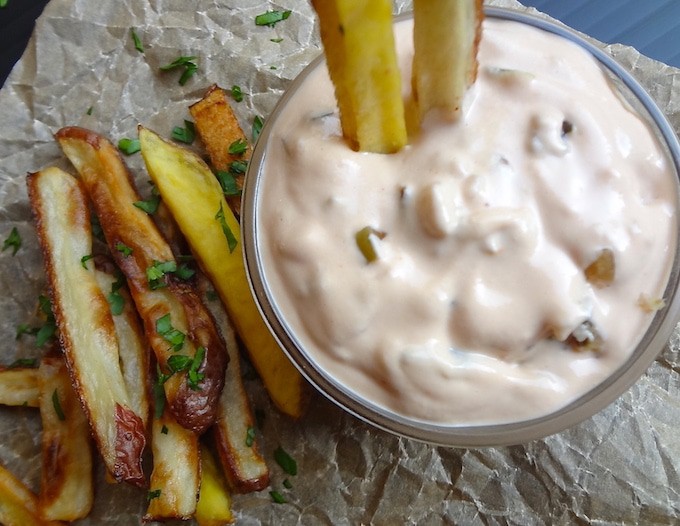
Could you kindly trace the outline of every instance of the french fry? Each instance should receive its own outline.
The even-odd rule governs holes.
[[[249,401],[242,381],[237,342],[231,322],[221,302],[204,300],[222,333],[230,359],[230,365],[226,373],[225,386],[219,401],[218,417],[212,429],[215,445],[222,467],[231,489],[236,492],[243,493],[262,490],[269,485],[270,477],[268,468],[265,461],[261,455],[253,433],[254,429],[254,421]],[[198,289],[203,298],[207,298],[208,292],[212,290],[212,285],[202,273],[197,278]]]
[[[207,165],[196,155],[185,149],[165,141],[150,130],[140,127],[139,134],[143,156],[149,173],[191,247],[201,268],[215,286],[240,336],[274,403],[285,413],[296,418],[302,416],[307,400],[307,384],[279,347],[261,317],[249,288],[239,244],[240,233],[238,223],[226,204],[219,184]],[[226,235],[231,235],[233,245],[231,250]]]
[[[130,396],[130,403],[133,410],[141,419],[144,429],[147,430],[150,413],[150,357],[147,347],[146,339],[133,303],[125,287],[120,287],[118,280],[112,273],[112,269],[110,265],[103,263],[97,257],[96,262],[97,267],[94,272],[96,280],[102,292],[107,295],[116,294],[120,296],[123,305],[120,314],[113,316],[114,325],[119,344],[120,365],[126,387]],[[99,267],[107,269],[100,271]]]
[[[38,372],[36,368],[21,367],[15,368],[8,368],[0,367],[0,405],[38,407],[39,403]]]
[[[40,363],[39,372],[40,398],[40,410],[43,429],[42,434],[42,473],[39,500],[41,516],[46,519],[53,520],[73,521],[85,517],[91,511],[94,496],[92,451],[88,423],[71,385],[65,362],[61,356],[45,356]]]
[[[149,489],[149,504],[144,518],[144,522],[173,519],[190,519],[196,510],[201,478],[200,467],[200,456],[198,436],[193,432],[179,425],[172,414],[166,409],[160,418],[154,418],[152,424],[152,441],[153,467]]]
[[[431,109],[438,108],[454,116],[460,109],[463,97],[467,89],[476,79],[478,65],[476,56],[481,34],[481,27],[483,16],[482,0],[414,0],[414,53],[412,73],[412,88],[421,118]]]
[[[222,341],[209,314],[193,289],[188,283],[164,271],[159,271],[159,264],[168,269],[178,268],[173,253],[149,216],[133,204],[141,200],[127,170],[114,146],[102,136],[83,128],[70,127],[59,130],[56,137],[65,154],[76,168],[96,210],[109,247],[117,264],[126,276],[130,292],[143,322],[146,334],[163,374],[169,378],[164,383],[165,396],[173,414],[181,425],[200,434],[215,421],[218,400],[223,387],[224,373],[228,358]]]
[[[201,466],[202,478],[199,498],[196,509],[195,518],[199,526],[221,526],[235,521],[231,510],[231,498],[226,488],[226,482],[219,471],[217,464],[213,456],[207,448],[202,444],[200,448],[201,458]]]
[[[213,84],[205,94],[202,99],[190,106],[189,110],[195,122],[196,129],[208,153],[212,167],[218,171],[229,171],[232,162],[250,159],[251,149],[249,145],[244,154],[230,154],[229,149],[230,145],[238,141],[248,142],[227,99],[224,90]],[[226,200],[237,218],[240,214],[240,196],[228,196]],[[235,173],[234,178],[239,189],[243,189],[244,173]]]
[[[330,75],[334,85],[339,109],[343,134],[352,147],[357,150],[381,153],[394,153],[406,144],[407,136],[401,88],[401,77],[398,66],[392,27],[392,2],[388,0],[373,0],[369,2],[358,2],[354,0],[311,0],[320,20],[320,31]]]
[[[59,330],[60,340],[75,390],[86,412],[98,448],[109,471],[117,481],[126,481],[138,485],[144,482],[141,458],[146,443],[142,419],[132,410],[129,396],[119,365],[119,347],[109,306],[92,273],[80,259],[92,253],[91,231],[86,197],[80,184],[75,178],[57,168],[48,168],[27,177],[29,198],[36,220],[38,237],[43,254],[54,316]]]
[[[64,522],[44,520],[40,515],[38,497],[34,494],[16,477],[8,470],[0,464],[0,523],[4,526],[65,526]]]

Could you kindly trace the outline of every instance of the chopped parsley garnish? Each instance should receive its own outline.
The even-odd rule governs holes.
[[[144,48],[142,43],[134,28],[130,28],[130,31],[131,35],[134,45],[135,49],[141,53],[144,53]]]
[[[171,350],[174,352],[179,352],[182,348],[186,335],[172,326],[170,313],[169,313],[157,319],[156,324],[156,332],[163,337],[163,339],[170,343],[172,346]]]
[[[21,246],[22,242],[20,235],[16,227],[13,227],[9,235],[4,241],[2,250],[3,252],[7,249],[11,247],[12,249],[12,256],[16,255],[17,252]]]
[[[148,492],[147,499],[149,501],[159,498],[161,495],[161,489],[157,489]]]
[[[355,233],[355,241],[358,247],[365,259],[367,263],[371,263],[377,260],[379,257],[374,245],[374,239],[383,239],[387,236],[385,233],[377,230],[369,226],[367,226]]]
[[[245,442],[246,446],[251,447],[253,446],[255,439],[255,429],[254,427],[250,427],[247,429]]]
[[[285,478],[283,482],[283,486],[287,489],[292,489],[292,484],[288,478]]]
[[[199,57],[193,56],[180,56],[172,62],[160,67],[163,72],[177,68],[185,68],[179,80],[179,84],[183,85],[197,72],[198,68],[197,64],[194,61]]]
[[[270,491],[269,493],[272,498],[273,502],[280,504],[286,503],[287,502],[285,498],[277,491]]]
[[[172,138],[177,141],[187,144],[191,144],[194,142],[196,134],[195,125],[193,121],[184,120],[184,127],[177,126],[173,128],[172,134]]]
[[[241,102],[243,99],[243,94],[241,88],[237,85],[233,85],[230,91],[231,95],[235,102]]]
[[[9,369],[22,368],[36,368],[38,365],[38,359],[18,359],[8,366]]]
[[[157,419],[161,418],[164,412],[166,401],[164,387],[164,383],[169,379],[170,375],[164,375],[158,366],[157,368],[157,380],[153,385],[152,392],[154,400],[154,415]]]
[[[87,270],[88,269],[87,262],[93,258],[94,258],[94,255],[90,254],[82,257],[80,261],[81,261],[81,266],[85,269]]]
[[[137,139],[123,138],[118,141],[118,147],[123,153],[127,155],[131,155],[140,151],[141,149],[140,141]]]
[[[191,268],[185,264],[181,264],[174,273],[178,278],[185,281],[191,278],[195,274],[195,270]]]
[[[272,65],[268,68],[271,70],[276,70],[278,69],[277,66]]]
[[[205,375],[199,372],[198,371],[203,361],[206,352],[204,347],[198,347],[187,374],[189,388],[193,390],[200,390],[199,383],[204,379]]]
[[[222,188],[223,193],[227,196],[239,196],[242,192],[238,185],[234,176],[231,172],[219,171],[215,174]]]
[[[228,153],[232,155],[241,155],[246,152],[248,146],[246,141],[240,138],[230,144],[228,148]]]
[[[184,371],[184,370],[188,370],[192,362],[192,358],[188,356],[184,355],[173,355],[168,358],[168,366],[170,370],[173,374]]]
[[[40,328],[36,334],[36,346],[41,347],[55,335],[57,328],[56,323],[49,298],[41,294],[38,298],[41,312],[46,316],[46,323]]]
[[[129,256],[133,253],[133,249],[121,242],[119,242],[115,244],[115,249],[119,252],[125,257]]]
[[[273,38],[269,40],[274,43],[279,43],[283,41],[283,38]]]
[[[252,128],[252,140],[254,144],[259,137],[260,134],[263,127],[264,123],[263,119],[259,116],[255,116],[253,121]]]
[[[91,106],[87,109],[86,113],[88,116],[92,115],[93,110],[93,106]]]
[[[219,297],[215,290],[210,290],[206,292],[206,299],[209,301],[215,301],[219,299]]]
[[[146,200],[142,200],[134,202],[134,206],[142,210],[148,214],[153,215],[158,209],[161,199],[160,195],[154,192],[150,198]]]
[[[52,395],[52,401],[55,412],[60,421],[65,421],[66,419],[65,415],[61,406],[58,393],[56,389],[55,389]]]
[[[230,253],[232,253],[236,247],[238,242],[234,234],[227,223],[226,220],[223,208],[222,203],[220,203],[220,207],[215,217],[218,221],[226,238],[228,245]]]
[[[255,24],[258,26],[263,26],[274,27],[277,23],[287,19],[291,14],[290,10],[283,11],[273,10],[272,11],[268,11],[255,17]]]
[[[154,260],[151,266],[146,269],[146,274],[149,286],[152,291],[167,286],[163,279],[166,274],[175,272],[177,268],[175,261],[170,261],[160,262]]]
[[[111,292],[107,295],[107,300],[110,306],[111,313],[116,316],[122,314],[125,304],[125,300],[123,296],[118,292],[125,284],[125,279],[123,275],[119,273],[116,281],[112,283],[111,288]]]
[[[229,172],[234,175],[243,174],[247,171],[248,161],[242,160],[238,161],[234,161],[229,164]]]
[[[17,327],[15,339],[18,340],[23,334],[33,335],[37,334],[39,328],[29,326],[29,325],[25,324],[21,324]]]
[[[286,473],[295,476],[297,473],[297,465],[295,460],[286,452],[285,452],[280,445],[274,452],[274,456],[275,460],[284,471]]]
[[[163,425],[161,429],[161,434],[167,435],[169,430],[168,429],[166,425]]]

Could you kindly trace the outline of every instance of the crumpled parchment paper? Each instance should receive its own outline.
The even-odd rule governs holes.
[[[265,413],[260,436],[272,473],[272,487],[285,495],[288,504],[274,504],[267,492],[234,496],[233,508],[240,524],[376,524],[677,524],[680,519],[680,337],[677,333],[646,375],[616,402],[587,421],[560,434],[515,447],[459,450],[435,447],[392,436],[359,422],[318,395],[313,398],[309,413],[299,422],[292,422],[272,409],[257,379],[246,381],[255,408]],[[25,173],[53,164],[69,169],[51,135],[63,125],[79,125],[92,128],[114,139],[134,136],[139,122],[166,136],[188,116],[187,106],[198,99],[210,84],[241,86],[246,97],[234,107],[246,131],[255,115],[266,117],[288,84],[320,51],[317,26],[309,4],[303,0],[197,0],[121,0],[114,2],[92,2],[88,0],[52,0],[39,20],[31,43],[0,94],[0,241],[16,226],[25,243],[14,258],[10,249],[0,254],[0,363],[41,355],[30,335],[15,341],[16,326],[37,321],[34,314],[44,278],[25,188]],[[40,472],[38,412],[28,408],[0,408],[0,461],[37,490]],[[653,61],[624,46],[614,45],[606,49],[639,78],[668,116],[676,131],[680,130],[680,71]],[[82,524],[137,524],[146,507],[145,493],[132,487],[107,485],[98,469],[95,510]],[[198,55],[199,72],[183,86],[178,85],[179,72],[160,72],[158,68],[181,55]],[[271,9],[292,9],[291,17],[274,28],[254,26],[254,16]],[[273,450],[280,445],[298,461],[298,476],[285,475],[273,460]],[[140,182],[147,180],[139,154],[127,159]],[[135,51],[129,28],[134,27],[145,45],[145,54]],[[411,9],[410,0],[395,2],[395,13]],[[495,0],[492,4],[523,8],[513,0]],[[293,484],[289,491],[281,485],[286,476]]]

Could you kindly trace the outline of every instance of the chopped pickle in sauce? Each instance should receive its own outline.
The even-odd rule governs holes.
[[[369,226],[367,226],[357,232],[355,236],[356,242],[359,249],[369,264],[375,261],[379,258],[375,244],[377,239],[385,239],[386,233],[377,230]]]

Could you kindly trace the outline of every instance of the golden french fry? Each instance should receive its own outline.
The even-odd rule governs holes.
[[[481,26],[483,18],[482,0],[414,0],[414,55],[412,73],[412,88],[421,118],[431,109],[438,108],[454,116],[459,111],[463,97],[468,87],[475,81],[477,73],[477,50],[481,36]]]
[[[144,325],[145,332],[163,373],[168,379],[164,383],[165,394],[170,408],[178,422],[186,428],[202,433],[215,421],[217,402],[223,386],[227,355],[222,342],[210,316],[191,286],[171,273],[179,267],[171,250],[149,216],[133,204],[141,199],[117,150],[108,140],[92,131],[75,127],[60,129],[56,136],[59,144],[78,172],[96,211],[113,257],[127,278],[128,286]]]
[[[152,521],[174,519],[190,519],[196,510],[201,479],[199,442],[196,434],[178,424],[173,415],[166,409],[160,418],[154,418],[152,424],[152,441],[153,467],[148,494],[149,504],[143,521]]]
[[[65,362],[61,356],[45,356],[39,366],[40,408],[42,424],[42,466],[41,489],[39,499],[42,518],[53,520],[73,521],[85,517],[91,511],[94,496],[92,450],[88,423],[72,387]]]
[[[269,485],[270,477],[268,468],[264,459],[260,453],[254,433],[254,421],[249,401],[243,384],[239,362],[238,347],[233,327],[222,303],[216,298],[214,302],[207,299],[208,292],[212,291],[212,283],[200,272],[197,283],[198,289],[222,333],[230,359],[230,365],[226,372],[225,386],[219,401],[218,417],[212,429],[216,448],[222,467],[231,489],[236,492],[243,493],[262,490]]]
[[[120,365],[124,381],[130,397],[130,403],[133,410],[141,419],[145,430],[147,429],[150,413],[150,357],[142,327],[133,303],[126,288],[120,286],[119,278],[111,274],[108,267],[106,271],[97,269],[93,272],[103,294],[120,296],[116,300],[123,304],[120,313],[113,316],[114,325],[119,344]]]
[[[213,456],[207,448],[202,444],[200,448],[201,458],[201,468],[202,478],[199,498],[195,514],[195,518],[199,526],[221,526],[235,521],[231,510],[231,498],[226,486],[226,482],[219,471],[217,464]]]
[[[144,482],[141,459],[145,444],[143,421],[133,410],[119,364],[119,346],[109,306],[96,281],[93,272],[80,260],[92,252],[91,231],[86,197],[80,184],[74,177],[56,168],[49,168],[28,176],[28,193],[37,224],[38,237],[42,249],[54,315],[59,331],[61,343],[75,389],[84,407],[99,450],[109,471],[116,480],[140,484]]]
[[[39,407],[38,371],[36,368],[23,367],[11,368],[0,367],[0,405]]]
[[[243,154],[229,154],[229,147],[237,141],[248,142],[228,101],[224,90],[213,84],[205,94],[202,99],[190,106],[189,110],[195,122],[196,129],[208,153],[212,167],[218,171],[229,171],[232,162],[250,159],[251,150],[250,145]],[[227,202],[236,216],[240,216],[240,196],[227,196]],[[243,189],[244,173],[235,173],[234,178],[239,189]]]
[[[358,2],[354,0],[311,0],[319,17],[321,37],[330,74],[339,108],[343,134],[353,148],[362,151],[385,153],[396,152],[406,144],[407,138],[401,87],[401,77],[398,66],[392,27],[392,2],[388,0],[373,0],[369,2]]]
[[[64,522],[44,520],[40,515],[38,497],[34,494],[17,478],[8,470],[0,464],[0,524],[7,526],[65,526]]]
[[[139,134],[143,156],[150,175],[191,247],[203,271],[215,286],[240,336],[274,403],[285,413],[294,417],[301,417],[307,400],[307,384],[279,347],[261,317],[249,288],[240,247],[240,233],[238,223],[224,200],[220,185],[208,167],[198,156],[186,149],[167,142],[150,130],[140,127]],[[229,245],[229,235],[232,242],[231,249]]]

